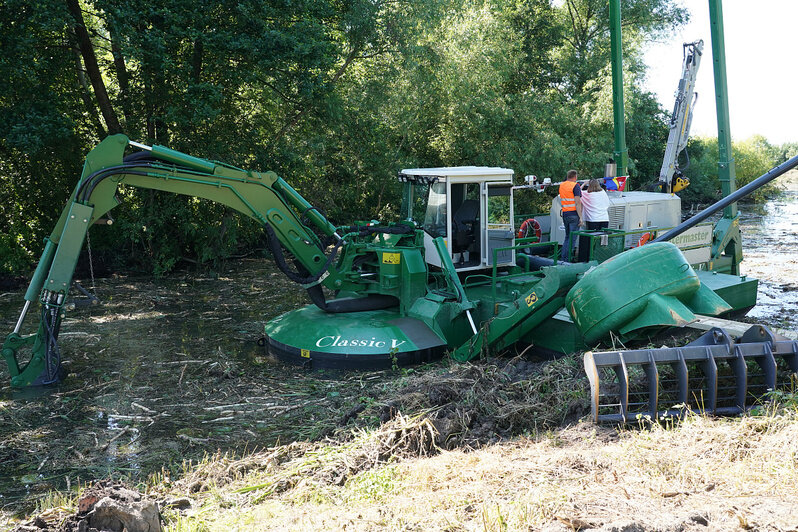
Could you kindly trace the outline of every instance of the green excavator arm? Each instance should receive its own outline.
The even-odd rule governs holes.
[[[246,171],[226,164],[198,158],[160,146],[147,146],[133,142],[123,135],[113,135],[98,144],[87,156],[81,177],[49,238],[25,296],[25,304],[15,329],[3,342],[2,353],[10,370],[12,385],[16,387],[53,383],[60,379],[60,359],[57,337],[77,261],[89,228],[119,203],[115,193],[119,185],[157,190],[207,199],[227,206],[260,222],[269,237],[271,250],[280,268],[292,279],[307,289],[313,302],[328,312],[361,310],[395,305],[408,289],[401,284],[374,283],[372,270],[379,268],[379,256],[369,261],[369,254],[377,256],[373,240],[399,253],[420,253],[415,242],[418,237],[412,224],[372,228],[361,226],[337,228],[288,184],[273,172]],[[40,323],[36,334],[26,337],[20,335],[21,327],[31,304],[41,301]],[[325,301],[321,285],[333,290],[364,295],[353,303],[349,300],[338,309]],[[19,363],[18,351],[30,346],[31,354],[27,363]],[[288,269],[282,247],[293,257],[297,270]],[[330,253],[325,253],[324,237],[328,237],[335,246]],[[397,236],[388,242],[376,236],[391,233]],[[125,157],[125,151],[131,146],[141,150]],[[425,284],[413,283],[414,291],[423,291]]]

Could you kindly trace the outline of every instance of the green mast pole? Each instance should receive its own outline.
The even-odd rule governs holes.
[[[736,176],[729,122],[728,93],[726,67],[722,4],[721,0],[709,0],[715,88],[718,130],[719,166],[719,179],[723,196],[727,196],[736,190]],[[737,203],[733,203],[724,210],[724,218],[731,219],[735,218],[737,214]]]
[[[736,190],[736,176],[729,122],[728,89],[726,72],[725,43],[723,24],[722,0],[709,0],[710,17],[717,116],[719,157],[718,161],[719,179],[723,196],[727,197]],[[735,275],[740,275],[739,265],[743,258],[737,207],[736,201],[725,208],[723,217],[716,223],[713,233],[711,268]]]
[[[620,0],[609,0],[611,44],[611,59],[613,90],[614,134],[615,146],[614,157],[617,167],[617,176],[624,176],[628,174],[628,151],[626,146],[625,133],[623,87],[621,29]]]

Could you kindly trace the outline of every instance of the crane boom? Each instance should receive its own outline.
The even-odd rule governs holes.
[[[695,83],[703,49],[703,39],[695,42],[683,44],[684,54],[682,73],[677,89],[674,107],[669,123],[670,130],[662,166],[660,171],[659,182],[664,192],[677,192],[689,185],[689,181],[680,174],[686,167],[680,168],[678,164],[678,156],[686,148],[692,117],[693,107],[697,97],[695,90]],[[676,175],[676,183],[672,182]]]

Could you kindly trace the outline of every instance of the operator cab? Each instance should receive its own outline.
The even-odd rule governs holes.
[[[514,265],[514,253],[508,248],[514,244],[512,188],[513,170],[504,168],[466,166],[460,167],[406,169],[399,172],[399,180],[405,183],[403,215],[424,229],[425,258],[429,265],[441,267],[441,262],[432,240],[438,237],[443,238],[456,269],[460,271],[492,268],[495,254],[497,266]]]

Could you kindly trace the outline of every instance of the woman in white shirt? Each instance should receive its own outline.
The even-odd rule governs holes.
[[[609,223],[608,208],[610,204],[609,198],[605,190],[602,188],[597,179],[590,179],[587,190],[582,192],[582,198],[581,198],[583,218],[586,224],[586,230],[591,231],[599,231],[607,228]],[[584,262],[590,259],[590,244],[589,237],[584,235],[580,235],[579,242],[579,252],[578,257],[580,262]]]
[[[597,179],[590,179],[587,191],[583,191],[582,196],[582,204],[583,216],[588,230],[599,230],[607,228],[609,223],[608,209],[610,205],[610,201],[606,191],[603,190]]]

